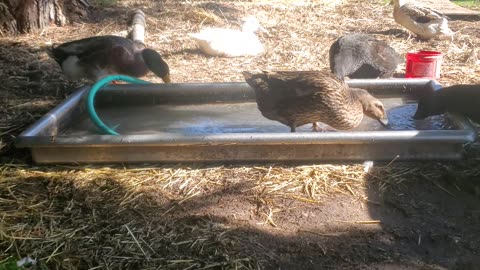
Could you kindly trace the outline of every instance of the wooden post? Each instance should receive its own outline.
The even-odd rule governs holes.
[[[129,29],[129,35],[128,35],[133,41],[138,42],[142,44],[145,44],[145,16],[143,12],[139,9],[138,9],[133,12],[130,22]]]

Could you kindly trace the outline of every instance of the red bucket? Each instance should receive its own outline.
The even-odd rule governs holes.
[[[420,51],[413,53],[406,53],[406,71],[405,78],[431,78],[436,79],[440,78],[440,70],[442,59],[442,53],[433,51]]]

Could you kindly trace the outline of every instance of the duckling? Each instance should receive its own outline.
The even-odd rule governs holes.
[[[143,77],[150,71],[161,78],[166,83],[171,83],[169,67],[157,51],[147,48],[142,44],[123,37],[110,35],[87,38],[73,41],[54,46],[48,50],[48,54],[60,65],[64,73],[68,79],[73,81],[85,78],[94,81],[98,80],[105,76],[113,74],[121,74],[136,77]]]
[[[264,47],[255,33],[256,31],[268,32],[260,25],[259,20],[252,16],[246,18],[241,31],[232,29],[214,28],[209,28],[203,29],[198,33],[187,34],[196,41],[201,51],[206,54],[213,56],[235,57],[244,56],[255,56],[264,52]]]
[[[264,117],[281,123],[290,127],[292,133],[298,127],[312,122],[314,131],[319,131],[317,122],[322,122],[336,129],[343,130],[351,129],[359,125],[365,115],[377,120],[384,125],[388,125],[388,119],[383,104],[363,89],[349,88],[347,84],[328,71],[265,71],[257,74],[249,72],[243,72],[246,81],[255,91],[258,108]]]
[[[398,53],[384,41],[377,40],[372,35],[358,33],[343,36],[336,40],[331,46],[329,52],[330,69],[337,77],[343,80],[345,76],[352,78],[373,78],[382,77],[380,78],[392,77],[396,69],[397,65],[401,63],[402,59]]]
[[[443,114],[446,112],[456,113],[464,115],[474,121],[480,124],[480,85],[455,85],[448,87],[442,88],[430,94],[419,99],[417,110],[412,119],[420,120],[431,116]]]
[[[399,24],[417,35],[422,39],[427,40],[443,34],[443,35],[452,36],[453,32],[449,29],[447,17],[440,13],[430,8],[417,6],[413,4],[408,3],[404,0],[393,0],[394,7],[393,14],[394,20]]]

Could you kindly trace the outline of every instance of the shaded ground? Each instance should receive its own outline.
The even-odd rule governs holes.
[[[2,173],[4,179],[0,184],[2,203],[2,248],[10,254],[29,255],[41,259],[42,264],[52,267],[89,269],[98,266],[105,268],[179,269],[218,268],[277,269],[478,269],[480,231],[479,184],[478,172],[451,175],[452,164],[430,164],[426,166],[405,164],[385,167],[377,167],[368,174],[341,175],[343,170],[358,170],[362,166],[299,166],[294,168],[278,166],[267,169],[263,167],[209,167],[205,168],[169,167],[131,168],[124,171],[119,168],[41,168],[5,166]],[[479,164],[467,164],[464,168]],[[461,176],[465,179],[452,179]]]
[[[478,22],[451,21],[451,27],[456,33],[454,40],[418,41],[393,22],[390,6],[384,6],[382,1],[351,1],[335,6],[318,2],[304,6],[289,4],[285,1],[221,2],[198,2],[197,6],[181,1],[120,1],[117,6],[94,10],[96,19],[62,28],[51,27],[38,36],[3,37],[0,41],[0,98],[1,169],[0,173],[0,260],[8,256],[35,258],[50,269],[234,269],[480,269],[480,170],[476,149],[471,149],[468,160],[456,163],[407,163],[377,164],[366,174],[362,165],[323,164],[319,165],[198,166],[194,165],[136,166],[35,166],[29,163],[29,153],[10,147],[16,135],[67,96],[76,85],[65,82],[54,62],[48,59],[42,47],[49,42],[59,42],[86,36],[122,32],[130,7],[141,7],[147,14],[147,43],[163,53],[172,70],[172,77],[176,82],[215,81],[242,81],[240,71],[252,69],[317,69],[327,67],[328,46],[340,35],[350,32],[367,32],[387,41],[402,54],[416,49],[433,48],[445,53],[441,83],[479,83],[480,32]],[[205,57],[197,52],[194,44],[185,34],[199,29],[201,25],[220,25],[236,27],[237,18],[254,12],[270,32],[270,36],[261,36],[269,51],[260,57],[229,59]]]

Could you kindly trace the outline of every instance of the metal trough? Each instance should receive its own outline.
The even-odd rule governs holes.
[[[164,84],[138,85],[112,85],[99,92],[96,99],[98,115],[110,126],[118,125],[120,136],[100,135],[87,117],[84,106],[84,97],[89,88],[83,87],[27,129],[17,138],[16,147],[30,147],[35,163],[46,163],[180,162],[295,161],[309,161],[414,160],[452,160],[462,158],[463,144],[475,141],[476,132],[465,117],[451,115],[434,117],[423,121],[415,121],[411,119],[416,107],[416,100],[420,94],[440,88],[437,82],[425,79],[381,79],[375,80],[351,80],[347,83],[353,87],[364,88],[383,101],[388,110],[391,126],[388,130],[373,120],[365,118],[359,128],[350,131],[310,132],[308,125],[300,128],[297,133],[290,133],[288,127],[262,117],[254,101],[254,92],[246,83]]]

